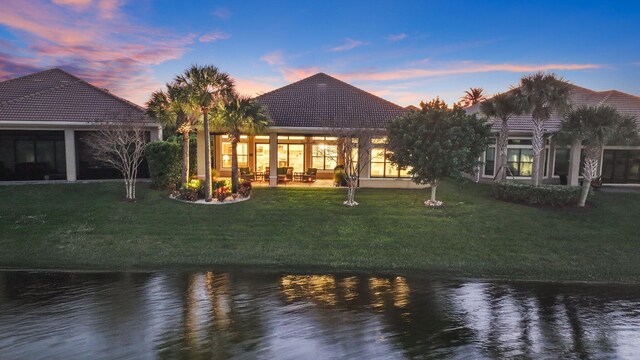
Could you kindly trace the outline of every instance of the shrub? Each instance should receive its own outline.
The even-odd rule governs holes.
[[[542,185],[537,187],[524,183],[512,181],[500,181],[492,185],[492,196],[498,199],[532,205],[558,207],[568,206],[577,204],[581,192],[581,188],[577,186],[553,185]]]
[[[193,189],[188,188],[184,188],[180,190],[179,199],[187,201],[195,202],[199,197],[198,195],[198,191]]]
[[[231,188],[231,182],[229,179],[225,179],[223,180],[214,180],[212,183],[212,188],[214,191],[218,189],[219,188],[226,187]]]
[[[333,173],[334,181],[334,185],[337,186],[347,186],[348,184],[348,180],[347,175],[345,171],[344,165],[339,165],[334,168],[334,175]]]
[[[221,202],[225,200],[227,197],[231,195],[231,188],[227,186],[223,186],[214,190],[214,194],[213,195],[217,200]]]
[[[238,192],[241,196],[246,197],[250,196],[252,189],[252,185],[250,181],[245,181],[239,186],[238,191]]]
[[[145,151],[147,161],[149,169],[149,173],[152,181],[152,186],[159,188],[168,188],[175,187],[180,180],[181,176],[182,160],[181,145],[173,142],[159,141],[155,141],[148,144]]]

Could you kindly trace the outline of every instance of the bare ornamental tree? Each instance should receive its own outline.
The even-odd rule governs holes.
[[[85,138],[85,142],[95,159],[100,162],[121,172],[124,179],[126,191],[126,199],[132,201],[136,199],[136,184],[138,169],[144,158],[144,152],[147,141],[146,132],[141,121],[136,121],[141,117],[137,115],[128,116],[124,113],[120,113],[107,120],[102,120],[98,121],[98,129],[91,133]]]
[[[346,206],[357,206],[358,202],[355,200],[356,190],[359,186],[360,174],[369,164],[371,160],[371,139],[377,134],[373,129],[361,128],[350,128],[340,121],[334,121],[332,126],[328,131],[330,135],[337,138],[337,156],[336,163],[340,165],[344,166],[345,178],[347,185],[347,199],[342,203]]]

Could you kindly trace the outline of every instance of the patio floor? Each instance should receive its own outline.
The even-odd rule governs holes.
[[[333,183],[333,179],[318,179],[312,183],[303,182],[299,181],[291,181],[287,183],[279,183],[278,186],[287,187],[318,187],[325,188],[334,187]],[[270,182],[266,181],[253,181],[251,186],[260,187],[268,187]]]

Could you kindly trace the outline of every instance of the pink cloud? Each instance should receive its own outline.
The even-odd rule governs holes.
[[[22,74],[27,73],[38,71],[40,67],[39,61],[37,59],[22,57],[0,52],[0,80],[11,78],[16,73]]]
[[[199,41],[205,43],[218,41],[228,39],[232,36],[231,35],[223,32],[217,31],[213,31],[215,32],[208,33],[203,35],[199,37]]]
[[[98,0],[99,16],[104,19],[112,19],[118,15],[118,11],[120,7],[124,2],[124,0]]]
[[[329,51],[335,52],[339,52],[346,51],[356,48],[356,47],[361,46],[365,44],[364,42],[348,38],[344,40],[346,42],[342,45],[329,49]]]
[[[269,53],[261,57],[260,59],[270,65],[280,65],[284,64],[283,54],[282,51],[277,50]]]
[[[441,76],[490,72],[515,72],[522,73],[538,71],[563,70],[583,70],[600,68],[603,66],[596,64],[542,64],[538,65],[516,64],[486,64],[470,62],[463,62],[446,67],[434,69],[418,69],[414,68],[375,72],[352,72],[339,74],[340,78],[346,81],[388,81]]]
[[[91,4],[93,0],[53,0],[53,3],[62,6],[68,6],[74,9],[75,10],[84,10],[88,8]]]
[[[294,82],[313,75],[320,72],[320,68],[316,67],[311,67],[307,68],[281,68],[281,72],[284,78],[288,82]]]
[[[16,30],[33,35],[40,38],[57,43],[67,44],[90,43],[95,36],[91,25],[80,21],[75,20],[76,27],[68,25],[68,22],[64,20],[67,16],[57,8],[43,4],[40,7],[37,2],[24,2],[13,0],[3,0],[0,4],[0,23]],[[85,28],[80,31],[77,27]]]
[[[4,25],[29,45],[24,51],[24,59],[36,59],[29,62],[22,62],[25,66],[18,66],[23,59],[4,59],[0,64],[0,78],[14,77],[45,68],[61,67],[82,78],[98,86],[107,88],[115,93],[139,104],[143,104],[150,91],[159,88],[162,84],[154,79],[150,66],[181,57],[187,50],[187,46],[193,42],[195,35],[176,36],[157,29],[140,26],[119,12],[122,1],[104,0],[95,0],[85,12],[81,20],[72,12],[64,11],[63,7],[41,0],[33,0],[26,2],[15,0],[3,0],[0,4],[0,25]],[[80,0],[60,0],[71,6],[71,2],[80,3]],[[116,34],[114,28],[120,29]]]
[[[273,90],[283,85],[279,79],[255,79],[235,78],[236,89],[240,94],[250,96],[256,96]]]
[[[401,34],[394,34],[386,36],[385,39],[392,42],[396,42],[404,39],[408,36],[404,33],[399,33]]]
[[[214,16],[219,18],[220,19],[225,20],[231,17],[231,11],[225,8],[219,8],[212,12]]]
[[[320,72],[320,68],[316,67],[299,68],[286,66],[283,53],[279,49],[262,56],[260,59],[265,62],[279,72],[284,80],[287,82],[294,82],[299,80],[310,76]]]

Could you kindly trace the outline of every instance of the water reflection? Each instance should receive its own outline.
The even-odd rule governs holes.
[[[640,287],[572,285],[434,280],[396,276],[317,275],[221,273],[130,273],[96,274],[0,272],[0,359],[88,358],[176,358],[199,359],[253,358],[359,358],[376,359],[425,357],[430,358],[599,358],[603,357],[632,358],[640,351]]]

